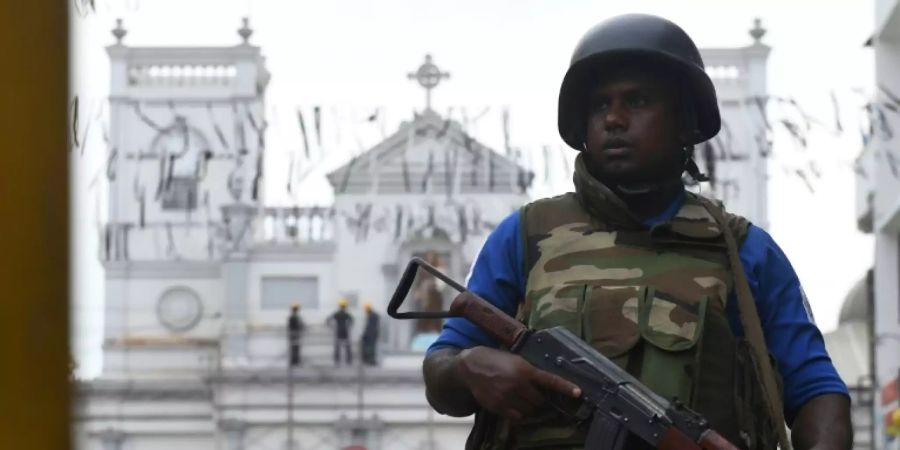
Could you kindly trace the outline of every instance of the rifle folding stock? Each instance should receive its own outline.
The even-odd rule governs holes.
[[[549,396],[552,406],[580,423],[589,423],[586,446],[591,449],[618,450],[623,449],[627,435],[632,435],[661,450],[738,450],[735,446],[712,429],[704,418],[677,400],[669,401],[656,394],[610,360],[562,326],[536,331],[528,330],[526,326],[460,285],[419,258],[413,258],[405,271],[388,307],[388,314],[395,318],[464,317],[489,334],[510,351],[518,354],[535,367],[562,377],[579,386],[583,392],[581,398],[575,401],[557,396]],[[451,305],[448,312],[398,312],[399,307],[407,296],[419,267],[448,283],[460,292]]]

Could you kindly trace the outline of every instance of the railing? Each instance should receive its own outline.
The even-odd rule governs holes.
[[[233,83],[237,75],[237,67],[233,64],[137,64],[129,67],[128,72],[129,85],[154,86],[196,86],[201,85],[228,86]]]
[[[294,244],[326,242],[332,241],[334,237],[334,223],[332,209],[320,207],[270,207],[264,209],[258,218],[256,230],[257,242]]]
[[[720,80],[724,81],[737,80],[742,76],[742,71],[737,65],[717,65],[715,66],[710,66],[706,67],[706,72],[712,79],[717,81]]]

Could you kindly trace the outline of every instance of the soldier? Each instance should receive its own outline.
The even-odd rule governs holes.
[[[847,449],[851,444],[848,391],[832,365],[798,279],[785,255],[765,231],[684,189],[683,172],[699,181],[704,179],[693,159],[693,146],[714,137],[721,128],[716,93],[695,45],[685,32],[669,20],[647,15],[626,15],[610,19],[592,28],[579,42],[559,92],[558,129],[563,140],[579,153],[575,162],[575,192],[530,203],[506,218],[489,236],[472,268],[468,288],[534,329],[563,325],[665,398],[677,397],[709,419],[713,427],[741,448],[764,449],[789,448],[783,423],[792,426],[791,440],[797,449]],[[578,386],[527,364],[521,357],[495,348],[495,343],[469,321],[448,319],[438,340],[429,349],[424,364],[427,398],[436,411],[457,417],[477,413],[468,449],[582,449],[586,430],[545,406],[546,394],[580,396]],[[775,362],[761,360],[767,350]],[[643,448],[632,441],[625,448]]]
[[[299,311],[300,305],[296,303],[291,306],[291,312],[289,317],[287,326],[288,330],[289,346],[289,365],[292,367],[297,367],[301,365],[301,337],[305,329],[305,325],[302,319],[299,315]]]
[[[340,361],[341,347],[343,347],[348,365],[352,363],[352,352],[349,337],[353,322],[353,317],[346,311],[348,303],[344,298],[338,300],[339,309],[331,316],[327,319],[327,325],[335,329],[334,352],[333,354],[335,367],[339,365]]]
[[[379,335],[380,318],[378,314],[373,311],[370,303],[363,304],[366,315],[365,327],[361,338],[362,358],[363,363],[370,365],[376,365],[377,342]]]

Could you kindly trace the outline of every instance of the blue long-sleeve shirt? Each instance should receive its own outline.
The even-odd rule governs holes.
[[[769,351],[775,358],[784,382],[784,406],[786,418],[790,424],[801,406],[813,397],[827,393],[848,394],[846,386],[837,373],[825,348],[823,337],[815,323],[806,297],[796,274],[788,259],[768,233],[752,224],[738,253],[755,300]],[[518,210],[503,220],[487,239],[473,265],[467,281],[467,288],[490,302],[511,316],[515,315],[520,300],[524,298],[527,274],[523,273],[523,253],[519,214]],[[442,347],[468,348],[480,345],[496,347],[496,342],[480,329],[466,319],[453,318],[447,320],[439,337],[428,349],[428,353]],[[727,303],[726,312],[733,332],[739,336],[743,333],[733,291]],[[662,214],[644,223],[651,225],[670,219],[681,206],[682,197]]]

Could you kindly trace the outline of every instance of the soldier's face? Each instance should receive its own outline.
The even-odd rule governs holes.
[[[657,75],[652,75],[645,70],[624,68],[602,77],[590,94],[587,119],[585,161],[589,170],[595,177],[604,182],[618,184],[655,182],[667,177],[679,175],[683,169],[679,121],[676,112],[677,97],[674,84]]]

